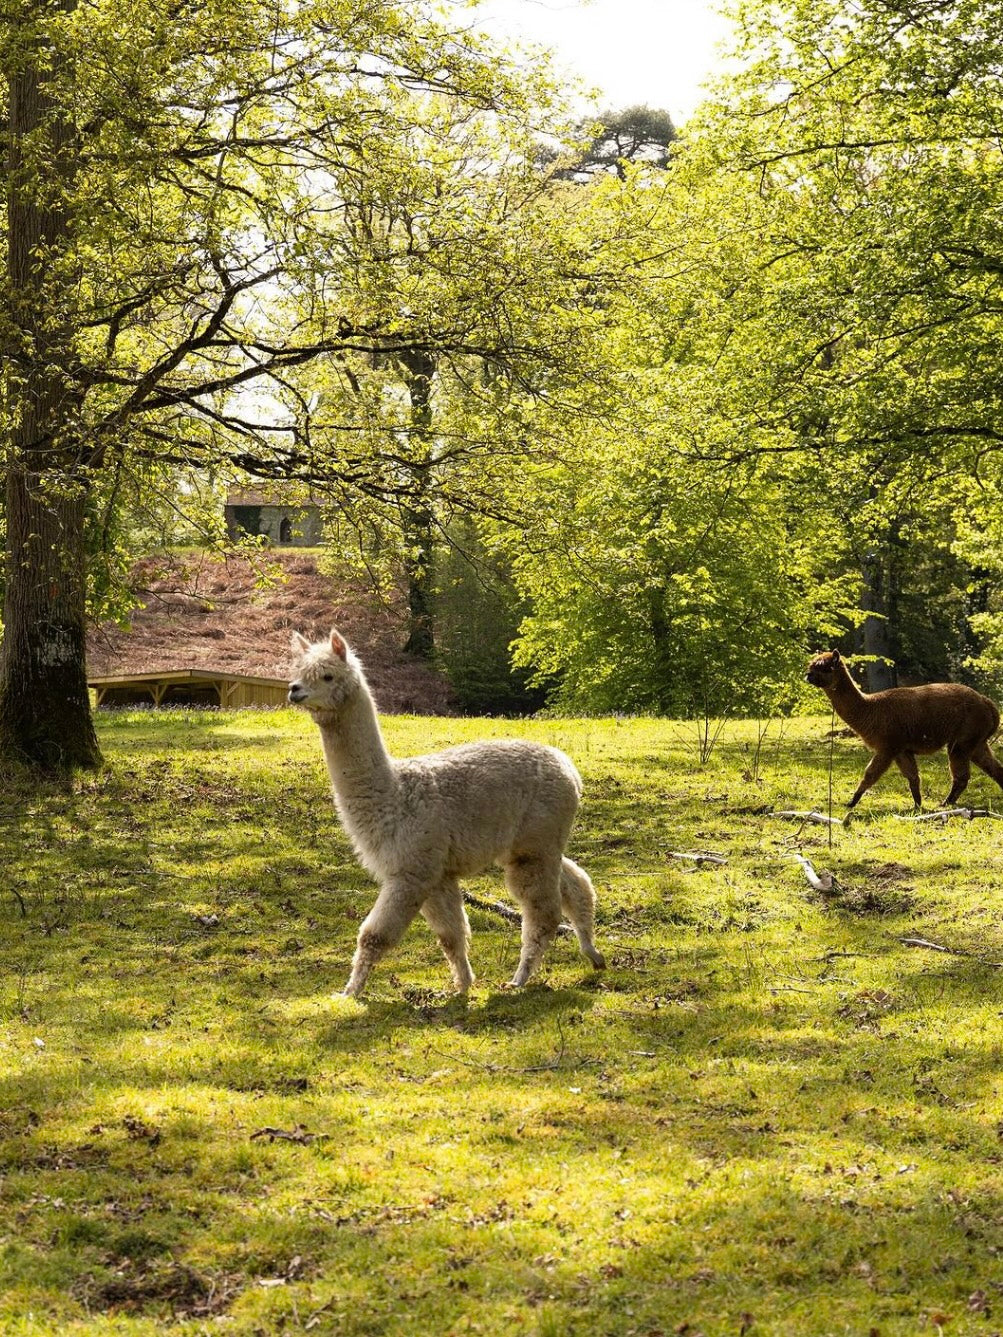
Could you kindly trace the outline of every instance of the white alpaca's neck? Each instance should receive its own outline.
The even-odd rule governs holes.
[[[385,746],[372,697],[364,683],[359,687],[333,721],[320,720],[319,725],[327,768],[339,807],[345,817],[350,819],[359,807],[365,808],[375,800],[385,804],[396,788],[393,762]]]

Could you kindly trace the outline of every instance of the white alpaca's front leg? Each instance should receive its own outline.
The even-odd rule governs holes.
[[[347,996],[357,997],[362,993],[371,970],[382,957],[399,942],[408,926],[415,917],[425,897],[425,890],[409,879],[396,879],[386,883],[381,890],[372,909],[360,928],[350,976],[344,991]]]

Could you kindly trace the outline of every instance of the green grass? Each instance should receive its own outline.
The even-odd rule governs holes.
[[[731,724],[702,768],[693,726],[640,720],[499,722],[400,718],[385,721],[391,749],[404,755],[472,737],[518,733],[558,744],[575,756],[588,788],[571,850],[596,880],[605,975],[593,975],[565,937],[552,948],[539,981],[520,994],[501,990],[518,957],[517,929],[482,909],[471,912],[477,984],[466,1002],[449,994],[447,966],[422,922],[375,972],[362,1004],[338,997],[372,890],[335,822],[315,728],[302,714],[119,714],[99,721],[107,768],[68,787],[29,792],[12,775],[0,805],[4,877],[0,1009],[0,1333],[438,1334],[647,1335],[991,1334],[1003,1328],[1003,935],[997,822],[909,823],[905,781],[891,774],[864,800],[858,821],[833,833],[768,816],[771,808],[826,808],[829,782],[828,719],[774,726],[757,755],[755,725]],[[859,743],[835,742],[834,793],[849,796],[867,758]],[[839,891],[825,898],[809,889],[792,851],[837,874]],[[704,849],[727,855],[727,865],[694,869],[666,853]],[[942,756],[923,766],[931,796],[947,787]],[[983,806],[1001,797],[981,774],[965,798]],[[954,948],[951,954],[903,945],[909,935]],[[501,882],[486,877],[470,890],[498,897]]]

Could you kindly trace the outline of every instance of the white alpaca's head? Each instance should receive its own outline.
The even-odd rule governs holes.
[[[362,684],[361,665],[347,643],[336,630],[332,630],[328,638],[312,644],[299,633],[293,633],[291,640],[294,676],[288,691],[288,700],[293,704],[300,705],[316,717],[336,714],[352,696],[359,691]]]

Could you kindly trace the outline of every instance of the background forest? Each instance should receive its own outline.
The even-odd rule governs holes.
[[[261,480],[297,484],[327,505],[330,560],[405,591],[407,650],[445,665],[469,710],[761,715],[796,706],[805,652],[832,642],[867,657],[869,685],[952,677],[1001,686],[1003,627],[999,422],[1003,188],[1000,166],[1003,18],[998,3],[737,4],[732,71],[684,128],[644,107],[584,120],[541,61],[498,49],[478,33],[470,10],[376,0],[313,0],[301,5],[54,0],[5,6],[0,28],[10,166],[2,233],[8,261],[0,301],[5,360],[2,416],[9,568],[0,690],[0,737],[24,756],[89,764],[97,754],[84,697],[66,714],[66,672],[81,671],[84,619],[128,613],[133,560],[162,544],[222,542],[221,498],[229,485]]]

